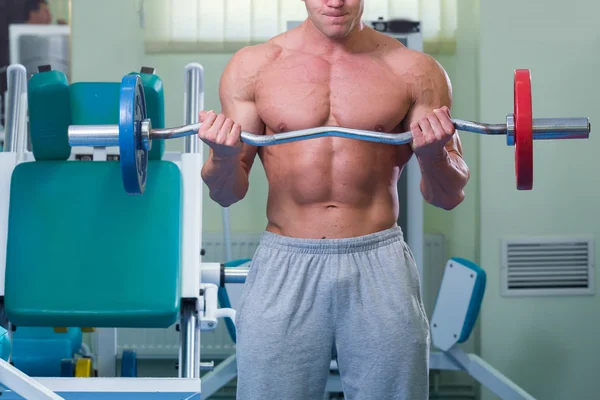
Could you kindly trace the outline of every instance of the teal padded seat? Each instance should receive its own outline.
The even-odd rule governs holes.
[[[181,223],[180,219],[182,190],[180,172],[174,163],[157,160],[149,162],[147,186],[144,196],[130,196],[123,190],[119,162],[56,162],[42,161],[19,164],[13,173],[11,188],[6,275],[5,303],[8,319],[18,326],[113,327],[168,327],[177,319],[180,302],[179,276]]]
[[[49,152],[41,145],[53,137],[60,142],[67,136],[67,126],[75,121],[80,124],[103,124],[114,123],[118,110],[118,86],[113,83],[85,83],[68,85],[61,75],[53,71],[34,74],[28,85],[32,144],[36,161],[19,164],[14,170],[11,182],[5,290],[5,306],[8,319],[17,326],[44,327],[132,327],[165,328],[171,326],[179,317],[180,293],[182,186],[180,170],[174,163],[158,159],[149,161],[146,190],[143,196],[130,196],[124,191],[119,161],[64,161],[64,147],[57,146]],[[39,115],[48,121],[53,112],[61,121],[44,124],[37,120]],[[147,114],[153,121],[161,107],[155,107],[156,112]],[[162,94],[158,94],[155,101],[162,102]],[[66,86],[70,96],[63,96]],[[51,102],[53,89],[57,94]]]

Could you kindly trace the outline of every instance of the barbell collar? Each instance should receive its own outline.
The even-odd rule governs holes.
[[[141,122],[141,134],[142,146],[146,151],[150,151],[152,146],[152,141],[150,135],[151,129],[152,131],[151,121],[150,119],[146,119]]]
[[[510,113],[506,116],[507,135],[506,136],[507,145],[510,146],[514,146],[515,144],[515,127],[514,114]]]

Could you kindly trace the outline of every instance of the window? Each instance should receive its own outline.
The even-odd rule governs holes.
[[[234,51],[245,45],[262,42],[286,30],[288,21],[304,20],[307,16],[305,5],[301,0],[141,0],[145,18],[145,35],[146,51],[150,53],[214,51]],[[457,0],[366,0],[363,20],[376,20],[381,17],[386,20],[398,18],[422,21],[425,52],[454,51],[454,37],[457,21]]]

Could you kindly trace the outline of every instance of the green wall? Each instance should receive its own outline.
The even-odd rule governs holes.
[[[598,175],[600,145],[593,131],[590,141],[555,142],[535,142],[534,147],[534,191],[516,191],[514,174],[514,149],[506,146],[504,138],[484,138],[480,139],[481,245],[481,259],[489,280],[481,317],[481,350],[484,358],[540,399],[598,399],[596,384],[600,363],[597,348],[600,335],[599,302],[597,296],[572,297],[506,298],[500,296],[501,240],[506,235],[556,236],[600,233]],[[596,1],[576,0],[566,2],[558,0],[481,1],[480,96],[481,117],[485,120],[498,120],[513,109],[513,69],[528,68],[532,70],[533,112],[536,117],[590,117],[593,127],[600,103],[597,98],[600,87],[599,25],[600,3]]]

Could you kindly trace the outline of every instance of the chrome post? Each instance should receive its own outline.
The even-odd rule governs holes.
[[[26,79],[26,70],[24,66],[19,64],[12,64],[7,69],[7,89],[6,112],[6,122],[4,144],[4,152],[24,153],[27,141],[25,125],[26,113],[24,101],[26,99],[25,95]]]
[[[181,341],[179,371],[180,377],[187,378],[200,378],[200,333],[198,317],[194,302],[185,301],[182,305],[180,329]]]
[[[184,125],[191,125],[199,122],[199,113],[204,107],[204,73],[203,68],[200,64],[192,63],[185,66],[184,96]],[[201,153],[201,142],[196,135],[185,136],[184,143],[184,153]]]

